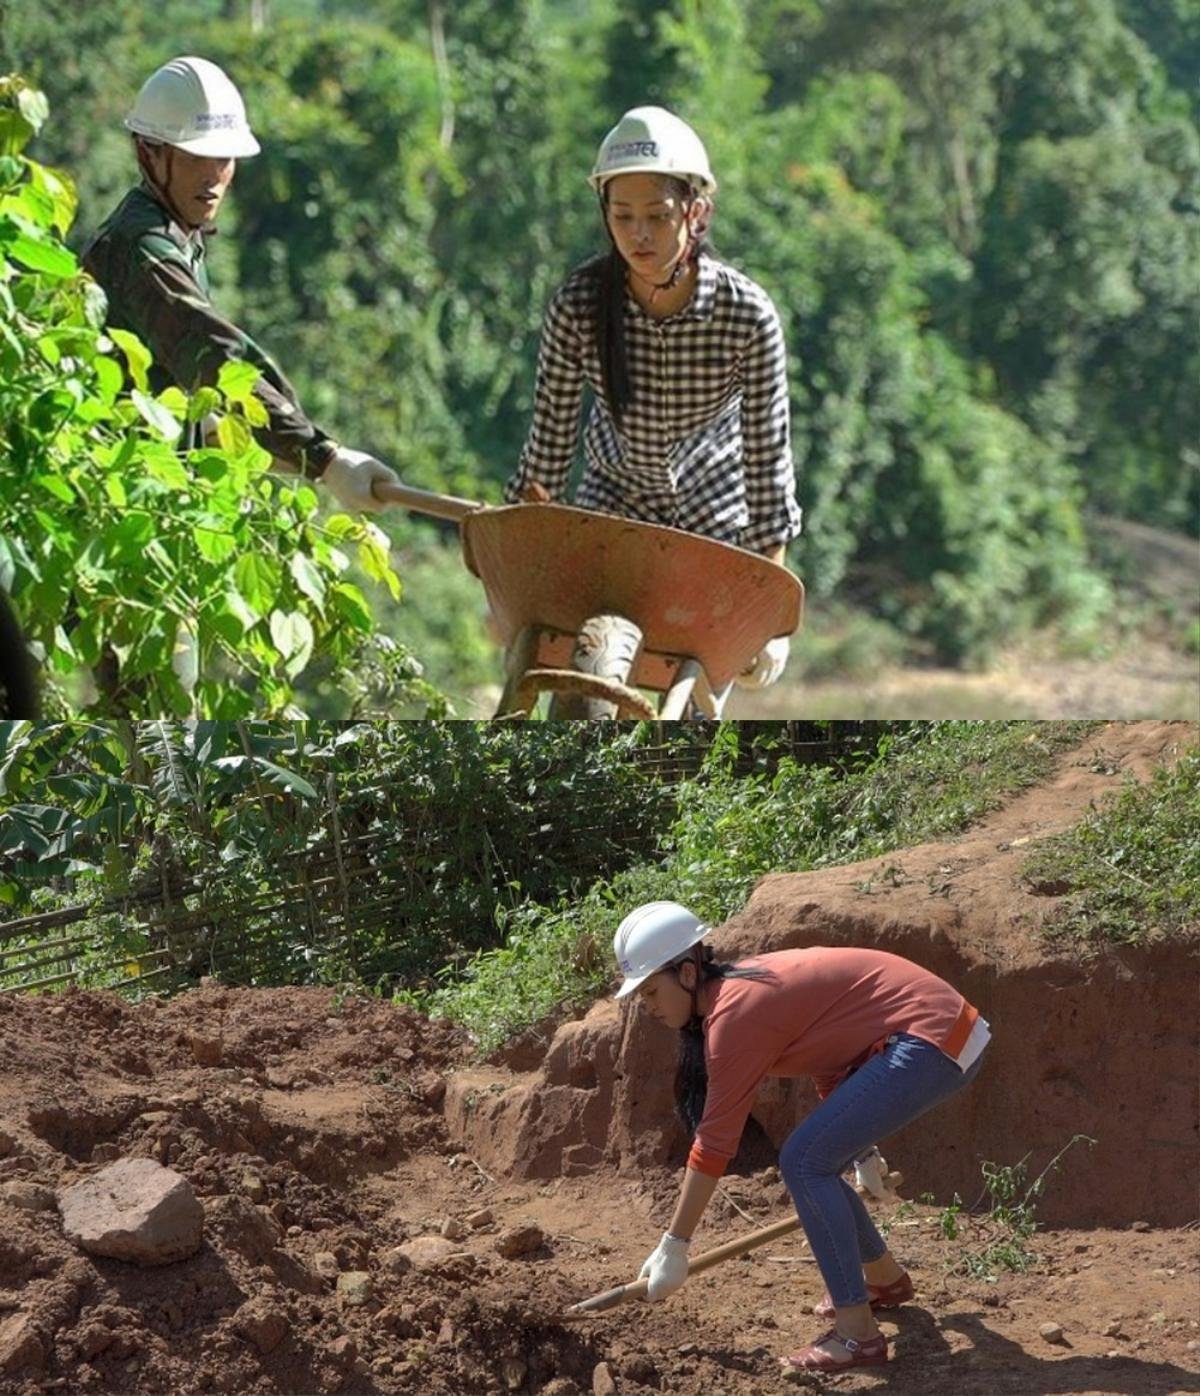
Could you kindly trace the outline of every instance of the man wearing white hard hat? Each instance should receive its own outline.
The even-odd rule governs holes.
[[[575,270],[553,296],[543,320],[532,421],[516,472],[505,489],[509,500],[549,501],[563,498],[578,442],[584,384],[592,388],[594,402],[583,433],[584,473],[574,500],[578,506],[678,528],[746,548],[782,563],[787,542],[801,531],[791,444],[786,350],[779,318],[765,289],[713,254],[706,238],[717,186],[702,139],[683,119],[659,106],[641,106],[627,111],[602,140],[589,180],[599,199],[609,249]],[[787,637],[772,639],[737,683],[758,689],[779,679],[788,655]]]
[[[132,135],[142,179],[103,224],[84,251],[83,264],[108,294],[108,324],[134,332],[152,352],[151,385],[157,391],[173,383],[188,392],[216,383],[222,365],[234,359],[251,363],[262,373],[254,391],[270,419],[253,433],[279,464],[324,484],[344,508],[375,512],[385,507],[372,492],[376,481],[397,482],[396,473],[370,455],[341,446],[308,420],[287,377],[252,338],[219,313],[210,300],[204,247],[234,175],[237,160],[258,154],[260,147],[249,126],[241,94],[221,68],[206,59],[187,56],[166,63],[147,79],[124,123]],[[196,431],[185,444],[198,444]]]

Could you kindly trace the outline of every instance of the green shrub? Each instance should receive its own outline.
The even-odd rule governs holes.
[[[1091,813],[1075,828],[1043,841],[1023,868],[1024,877],[1038,882],[1061,883],[1070,888],[1042,930],[1050,942],[1079,945],[1130,944],[1172,936],[1197,935],[1200,918],[1200,747],[1191,747],[1174,766],[1159,766],[1146,784],[1131,784],[1102,808]]]

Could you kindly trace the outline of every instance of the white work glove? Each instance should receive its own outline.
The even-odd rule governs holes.
[[[764,688],[779,680],[789,656],[790,644],[788,637],[778,637],[769,641],[751,663],[749,667],[735,678],[735,683],[741,688],[755,690]]]
[[[333,457],[320,477],[320,483],[327,487],[344,509],[359,512],[382,512],[388,505],[373,494],[373,486],[377,481],[399,483],[399,477],[394,471],[372,456],[346,447],[338,446]]]
[[[651,1303],[663,1299],[682,1287],[688,1276],[688,1248],[690,1243],[665,1232],[657,1247],[643,1264],[639,1278],[649,1278],[647,1297]]]
[[[855,1160],[856,1181],[859,1187],[864,1189],[874,1197],[881,1200],[887,1199],[889,1195],[885,1180],[887,1165],[877,1147],[873,1146],[866,1154]]]

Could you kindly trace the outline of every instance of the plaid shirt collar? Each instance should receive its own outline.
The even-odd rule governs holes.
[[[632,308],[635,314],[657,325],[673,324],[684,320],[712,320],[715,308],[717,281],[717,270],[715,260],[702,250],[697,257],[698,276],[695,290],[689,302],[673,315],[659,319],[651,316],[639,305],[631,291],[626,291],[627,304]]]

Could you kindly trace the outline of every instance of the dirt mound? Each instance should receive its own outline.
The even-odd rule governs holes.
[[[846,866],[763,878],[743,911],[718,930],[713,941],[723,957],[812,944],[872,945],[912,958],[959,986],[992,1023],[995,1037],[986,1069],[975,1088],[887,1143],[909,1181],[945,1200],[977,1193],[982,1160],[1013,1164],[1027,1153],[1038,1170],[1077,1132],[1097,1139],[1095,1150],[1056,1175],[1042,1208],[1047,1218],[1069,1225],[1123,1225],[1136,1218],[1176,1226],[1196,1215],[1189,1160],[1195,1160],[1196,942],[1105,953],[1088,962],[1047,950],[1035,933],[1055,902],[1054,890],[1024,884],[1019,871],[1036,840],[1072,825],[1096,802],[1131,778],[1142,780],[1197,734],[1187,724],[1110,724],[1063,758],[1053,780],[1017,798],[958,838]],[[516,1177],[547,1178],[610,1168],[628,1171],[681,1162],[686,1143],[671,1110],[673,1035],[652,1020],[609,1001],[557,1031],[537,1071],[518,1073],[498,1067],[465,1069],[452,1078],[446,1107],[452,1131],[486,1164]],[[770,1162],[792,1126],[816,1101],[808,1081],[767,1081],[761,1090],[741,1156],[749,1167]]]

